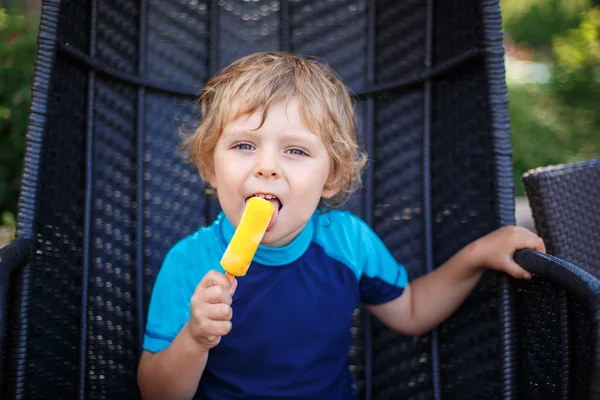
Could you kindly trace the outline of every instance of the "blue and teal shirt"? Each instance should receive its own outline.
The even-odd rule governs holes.
[[[329,211],[325,214],[317,211],[300,234],[290,244],[279,248],[260,246],[246,275],[238,279],[238,287],[233,297],[232,330],[210,351],[206,367],[200,382],[199,391],[205,399],[216,400],[250,399],[345,400],[356,398],[356,389],[348,369],[348,354],[351,343],[351,316],[359,304],[380,304],[393,300],[402,294],[408,280],[406,269],[396,261],[384,244],[365,222],[347,211]],[[168,346],[188,320],[190,312],[190,301],[197,285],[209,270],[214,269],[224,272],[219,262],[236,229],[221,212],[214,222],[179,241],[167,254],[154,286],[150,304],[143,347],[148,351],[159,352]]]

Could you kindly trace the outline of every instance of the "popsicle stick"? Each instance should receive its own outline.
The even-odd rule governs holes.
[[[228,272],[226,272],[225,275],[228,279],[231,283],[235,277],[235,276]]]

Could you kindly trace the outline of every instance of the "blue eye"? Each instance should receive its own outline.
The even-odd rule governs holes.
[[[254,149],[252,145],[248,143],[241,142],[236,144],[233,146],[237,149],[244,150],[252,150]]]
[[[289,154],[298,155],[303,156],[301,155],[306,155],[308,154],[304,151],[300,149],[296,148],[294,148],[287,150],[291,153]]]

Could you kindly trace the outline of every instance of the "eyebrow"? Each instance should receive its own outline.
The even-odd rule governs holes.
[[[230,136],[242,136],[247,135],[260,136],[260,134],[255,131],[245,130],[233,130],[231,131],[226,131],[223,133],[223,137]],[[298,140],[300,141],[313,142],[309,137],[309,135],[293,133],[285,133],[282,135],[284,139]],[[311,134],[318,140],[318,136],[313,133]]]
[[[230,136],[240,136],[250,134],[254,134],[257,132],[253,132],[245,130],[239,131],[241,130],[236,130],[234,131],[224,131],[222,135],[223,137]]]

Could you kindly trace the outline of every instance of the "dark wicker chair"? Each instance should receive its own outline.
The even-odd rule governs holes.
[[[280,49],[326,58],[356,94],[362,141],[375,161],[365,175],[365,189],[347,205],[378,232],[397,257],[407,265],[413,278],[432,270],[468,242],[514,220],[510,135],[505,84],[500,10],[497,1],[463,0],[342,1],[46,0],[43,8],[18,224],[18,239],[0,254],[1,306],[8,311],[0,320],[3,332],[2,394],[9,399],[138,399],[136,372],[146,312],[153,283],[166,251],[174,242],[214,217],[218,206],[204,196],[197,172],[177,155],[177,128],[195,120],[194,98],[206,79],[231,60],[254,51]],[[591,399],[600,397],[599,281],[569,263],[530,251],[517,252],[516,261],[538,275],[530,282],[519,282],[490,271],[461,308],[433,333],[419,337],[405,337],[390,331],[357,309],[350,368],[356,376],[364,399]]]
[[[600,279],[600,159],[593,159],[569,164],[548,166],[529,171],[525,174],[522,179],[532,211],[536,230],[546,243],[548,253],[574,264]]]

